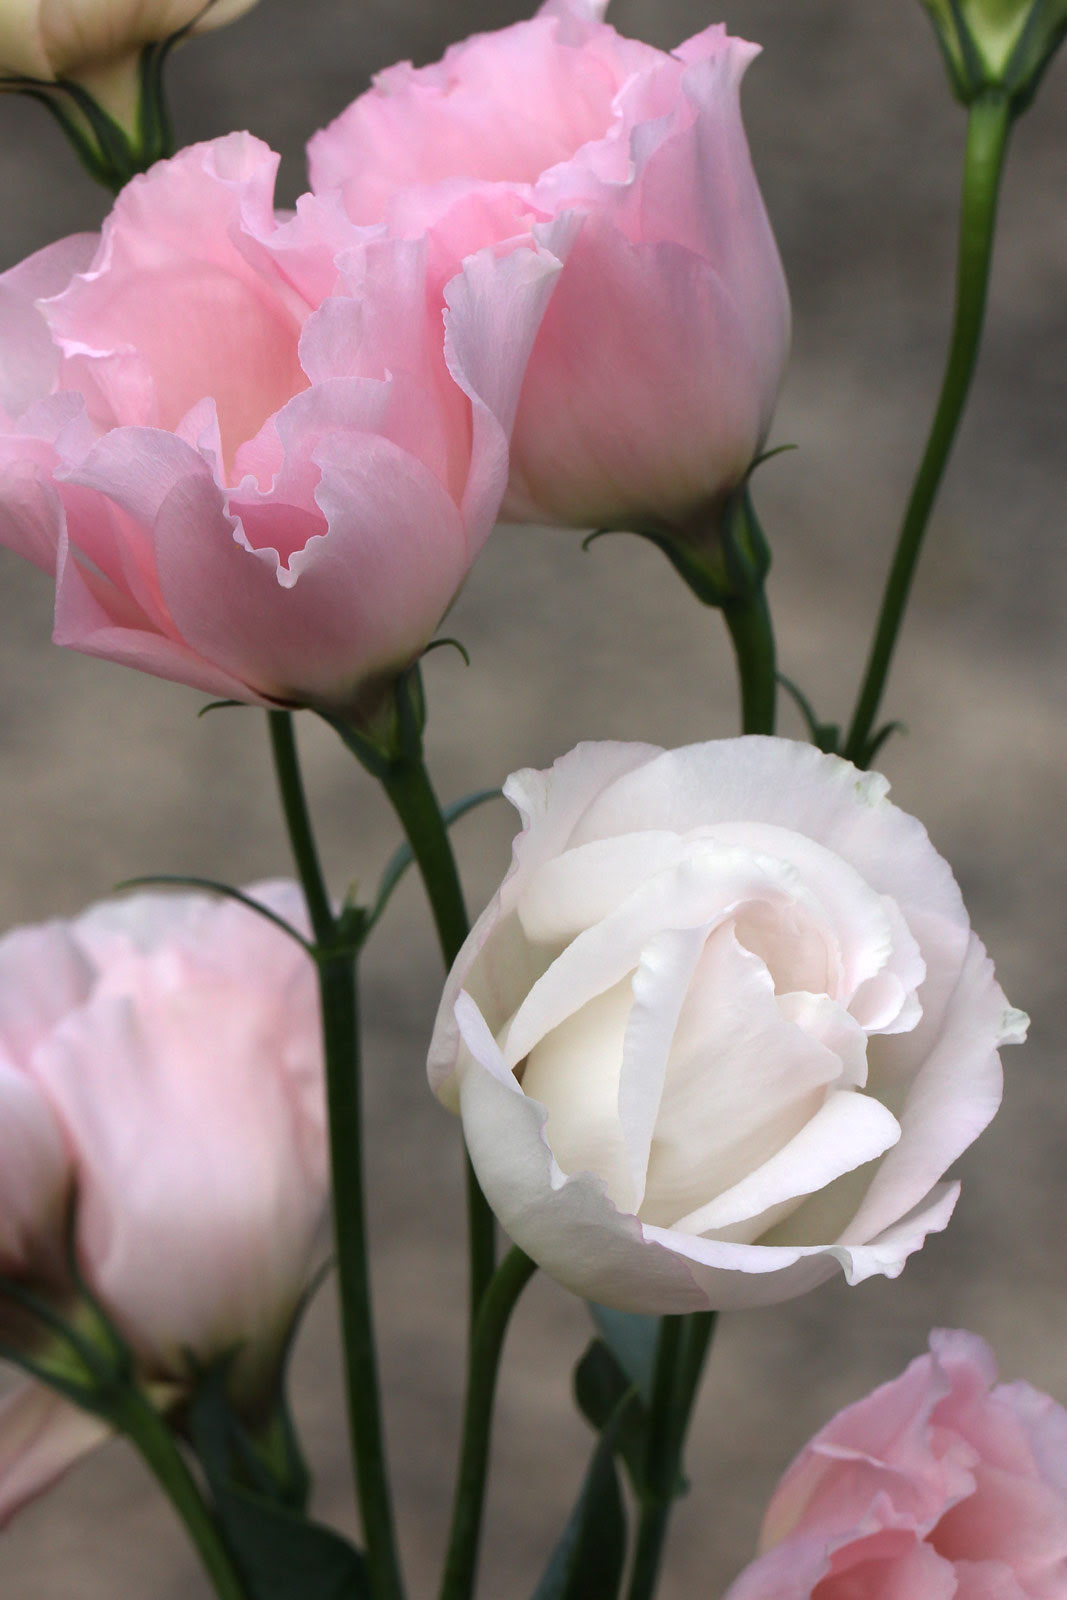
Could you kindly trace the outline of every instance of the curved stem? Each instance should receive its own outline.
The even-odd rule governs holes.
[[[359,1023],[356,966],[358,956],[344,939],[329,902],[303,788],[291,718],[287,712],[269,712],[270,730],[277,780],[293,852],[315,932],[325,1060],[334,1221],[348,1421],[358,1497],[375,1600],[402,1600],[403,1590],[384,1443],[368,1264],[363,1174]]]
[[[145,1397],[133,1387],[125,1387],[108,1411],[108,1416],[136,1448],[181,1519],[199,1555],[219,1600],[249,1600],[245,1588],[226,1546],[220,1529],[204,1500],[169,1428]]]
[[[627,1600],[651,1600],[656,1587],[673,1502],[677,1494],[684,1444],[705,1360],[716,1323],[715,1312],[663,1317],[655,1363],[645,1470],[646,1492],[643,1499]]]
[[[393,763],[381,781],[405,832],[426,889],[446,970],[451,967],[470,929],[459,878],[445,820],[422,758],[416,761]],[[478,1310],[495,1268],[495,1222],[468,1157],[465,1165],[470,1271],[470,1324],[473,1329]]]
[[[492,1414],[501,1353],[509,1319],[521,1293],[536,1270],[535,1263],[516,1246],[504,1258],[485,1292],[473,1328],[469,1351],[467,1386],[459,1471],[448,1548],[440,1591],[440,1600],[470,1600],[474,1586],[489,1460]]]
[[[878,711],[929,519],[948,461],[969,392],[980,345],[994,239],[998,193],[1012,118],[1009,96],[1002,90],[989,90],[975,100],[969,110],[959,236],[955,314],[949,354],[936,413],[903,520],[874,635],[864,679],[845,746],[845,755],[862,767],[869,758],[871,731]]]
[[[770,613],[762,585],[751,598],[728,602],[721,607],[732,640],[737,662],[741,694],[742,732],[746,734],[773,734],[775,726],[777,683],[775,643]]]

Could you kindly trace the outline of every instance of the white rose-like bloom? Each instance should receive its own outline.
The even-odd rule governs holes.
[[[949,1220],[959,1185],[938,1180],[996,1113],[1003,1085],[997,1046],[1023,1039],[1027,1018],[1007,1005],[948,868],[919,822],[889,803],[885,778],[786,739],[747,737],[668,751],[640,744],[584,743],[545,772],[520,771],[504,787],[523,819],[508,877],[466,941],[446,985],[430,1051],[430,1080],[444,1103],[461,1113],[469,1153],[489,1203],[514,1241],[571,1291],[624,1310],[662,1313],[771,1304],[805,1291],[842,1267],[849,1282],[899,1273],[907,1256]]]

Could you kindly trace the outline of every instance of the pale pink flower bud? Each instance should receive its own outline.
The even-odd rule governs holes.
[[[337,202],[305,196],[289,219],[272,209],[278,156],[247,134],[191,148],[130,182],[98,239],[69,239],[27,260],[0,280],[0,541],[57,575],[55,640],[216,694],[261,704],[311,704],[350,717],[422,652],[491,530],[507,481],[507,443],[529,348],[560,267],[556,233],[517,235],[502,249],[452,243],[470,233],[470,218],[447,212],[412,240],[351,224]]]
[[[224,25],[251,9],[257,0],[0,0],[0,79],[27,78],[43,84],[69,79],[84,88],[124,129],[133,130],[139,98],[139,58],[145,47],[168,39],[186,29],[195,34]]]
[[[67,1202],[76,1195],[72,1245],[79,1275],[133,1352],[142,1383],[177,1396],[191,1380],[190,1357],[202,1365],[234,1353],[228,1384],[235,1404],[252,1413],[269,1401],[294,1313],[322,1250],[329,1190],[321,1036],[313,966],[298,944],[253,911],[194,895],[141,895],[93,908],[73,921],[14,930],[0,944],[0,1275],[17,1279],[69,1313],[77,1288],[65,1272]],[[31,1386],[0,1410],[0,1522],[102,1434],[63,1403]],[[249,893],[295,924],[304,925],[303,899],[295,885],[264,884]]]
[[[1067,1411],[1025,1382],[997,1385],[994,1356],[983,1340],[967,1332],[936,1330],[930,1335],[930,1353],[914,1360],[902,1375],[839,1413],[804,1449],[786,1473],[768,1506],[761,1538],[762,1555],[735,1581],[725,1600],[853,1600],[857,1596],[899,1597],[908,1600],[1062,1600],[1067,1593]]]
[[[440,63],[416,70],[406,63],[389,69],[308,147],[313,189],[338,191],[356,222],[383,222],[395,236],[418,235],[440,209],[463,195],[480,220],[471,241],[505,240],[518,229],[568,223],[574,241],[530,358],[512,439],[511,476],[503,514],[508,520],[647,530],[704,528],[747,473],[766,435],[789,344],[789,306],[782,268],[751,164],[740,115],[740,80],[758,49],[713,25],[669,54],[621,36],[603,22],[604,0],[551,0],[532,20],[452,46]]]
[[[893,1278],[929,1233],[946,1226],[959,1192],[943,1175],[995,1114],[1002,1090],[998,1046],[1022,1039],[1026,1019],[1008,1007],[949,870],[920,824],[888,801],[886,779],[794,741],[750,736],[664,752],[644,744],[582,744],[547,772],[518,772],[504,790],[524,818],[509,876],[466,940],[446,985],[430,1050],[430,1079],[441,1099],[461,1113],[467,1147],[486,1197],[514,1241],[574,1293],[621,1309],[661,1314],[770,1304],[803,1292],[842,1269],[851,1284],[880,1273]]]

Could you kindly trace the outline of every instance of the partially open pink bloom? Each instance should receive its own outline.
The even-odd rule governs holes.
[[[668,54],[619,35],[601,20],[607,0],[549,0],[532,20],[456,44],[438,64],[415,70],[408,62],[391,68],[309,145],[313,189],[339,192],[351,217],[359,223],[384,222],[395,237],[415,237],[463,196],[482,243],[567,222],[575,238],[529,362],[512,441],[511,478],[503,513],[509,520],[644,529],[702,527],[747,473],[766,435],[789,343],[789,307],[781,265],[754,174],[740,117],[739,84],[757,49],[713,25]]]
[[[970,1333],[940,1330],[930,1334],[930,1354],[916,1359],[900,1377],[840,1413],[807,1445],[780,1483],[766,1513],[761,1541],[764,1552],[731,1587],[725,1600],[1063,1600],[1067,1593],[1067,1411],[1025,1382],[997,1385],[994,1358],[984,1341]]]
[[[448,249],[432,226],[404,241],[349,222],[337,202],[306,196],[287,220],[272,209],[277,156],[249,135],[238,134],[184,151],[128,184],[99,237],[62,241],[0,278],[0,541],[57,575],[55,640],[218,694],[256,703],[312,704],[348,715],[423,650],[491,529],[506,484],[508,436],[529,347],[560,264],[550,247],[525,237],[497,250],[463,245],[461,262],[450,253],[464,220],[442,216]]]
[[[177,1394],[190,1379],[190,1354],[203,1365],[236,1351],[229,1382],[237,1404],[253,1408],[268,1397],[294,1313],[321,1248],[329,1191],[320,1028],[313,968],[296,942],[244,907],[196,896],[141,895],[92,909],[72,922],[17,929],[0,942],[0,1277],[23,1283],[64,1311],[75,1291],[65,1273],[67,1206],[76,1195],[73,1245],[80,1275],[134,1352],[142,1382]],[[28,1385],[0,1408],[0,1523],[107,1431],[36,1385]],[[265,884],[251,893],[294,923],[303,923],[302,898],[294,885]]]

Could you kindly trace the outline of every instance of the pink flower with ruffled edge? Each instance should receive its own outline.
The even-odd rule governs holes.
[[[490,531],[506,484],[508,437],[529,348],[561,263],[552,246],[566,243],[565,229],[486,250],[462,236],[468,221],[447,211],[417,238],[396,240],[348,221],[337,202],[305,196],[287,220],[272,208],[277,156],[249,134],[189,148],[129,183],[99,237],[64,240],[0,278],[0,541],[57,575],[55,640],[216,694],[261,704],[309,704],[351,716],[424,649]]]
[[[807,1445],[786,1473],[768,1506],[760,1542],[764,1552],[732,1585],[725,1600],[1063,1600],[1067,1593],[1067,1411],[1026,1382],[997,1385],[993,1354],[983,1340],[967,1332],[939,1330],[930,1335],[930,1354],[915,1359],[901,1376],[841,1412]]]
[[[575,238],[531,355],[515,423],[505,519],[591,527],[701,530],[747,473],[766,435],[788,348],[789,306],[782,268],[752,168],[740,117],[739,82],[758,48],[711,26],[669,54],[621,36],[601,20],[607,0],[550,0],[533,19],[453,45],[440,62],[417,70],[407,62],[391,68],[308,146],[313,189],[338,192],[355,222],[383,222],[395,237],[416,237],[462,199],[479,220],[477,236],[486,243],[568,222]]]
[[[142,894],[94,907],[74,920],[16,929],[0,940],[0,1275],[23,1283],[63,1311],[74,1293],[66,1263],[67,1207],[77,1194],[73,1244],[80,1275],[133,1351],[142,1383],[173,1401],[188,1383],[190,1353],[203,1365],[236,1351],[228,1379],[235,1404],[252,1412],[269,1399],[293,1316],[323,1247],[329,1188],[321,1033],[313,966],[297,943],[248,908],[195,895]],[[30,1381],[0,1403],[0,1525],[110,1430],[37,1382]],[[248,893],[299,928],[307,926],[302,896],[292,883],[255,885]],[[0,1295],[4,1339],[27,1340],[32,1324]]]

